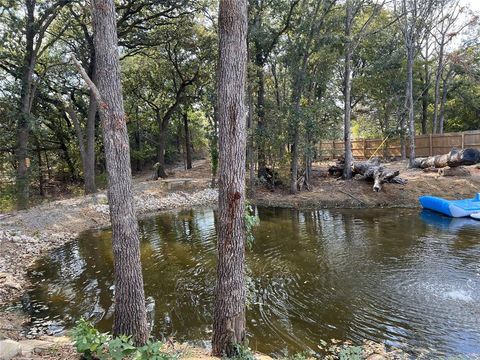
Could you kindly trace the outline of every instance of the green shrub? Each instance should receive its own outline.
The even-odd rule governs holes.
[[[120,360],[124,359],[139,360],[174,360],[179,357],[175,354],[170,354],[164,351],[164,346],[161,342],[149,340],[144,346],[138,347],[134,346],[131,337],[125,336],[113,337],[107,333],[101,333],[89,322],[84,319],[80,319],[76,325],[72,332],[72,336],[76,351],[82,354],[84,359],[91,360],[95,359],[102,360]]]
[[[179,357],[177,356],[165,353],[163,350],[164,344],[157,342],[149,340],[145,345],[137,349],[137,353],[135,359],[138,360],[166,360],[175,359]]]
[[[237,344],[235,347],[236,353],[236,355],[232,357],[226,358],[223,359],[243,360],[256,360],[256,357],[248,346],[241,345]]]

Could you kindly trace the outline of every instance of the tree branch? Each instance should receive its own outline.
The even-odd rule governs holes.
[[[108,106],[104,101],[98,89],[94,83],[90,78],[85,70],[82,66],[80,62],[76,59],[74,55],[73,56],[72,54],[71,59],[79,72],[81,76],[93,94],[98,105],[98,110],[101,112],[105,112],[108,107]]]

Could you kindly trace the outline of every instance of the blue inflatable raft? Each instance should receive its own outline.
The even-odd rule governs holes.
[[[467,217],[475,214],[473,217],[480,213],[480,193],[477,193],[475,198],[471,199],[455,200],[449,200],[438,197],[430,196],[421,196],[419,200],[423,208],[435,211],[451,217]]]

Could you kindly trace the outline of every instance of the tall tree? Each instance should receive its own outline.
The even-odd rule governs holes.
[[[310,59],[319,43],[314,41],[316,34],[321,30],[325,23],[326,18],[335,4],[336,0],[324,0],[312,2],[305,1],[300,8],[301,16],[302,20],[297,25],[296,31],[302,31],[302,36],[296,36],[292,39],[291,68],[290,68],[292,79],[291,104],[289,123],[291,152],[290,157],[291,178],[290,181],[290,193],[295,194],[298,189],[298,167],[300,140],[300,131],[299,127],[302,114],[301,100],[304,93],[306,83],[307,71]],[[303,14],[308,12],[310,15],[307,19]]]
[[[343,179],[352,179],[352,173],[353,158],[352,149],[351,119],[352,107],[352,58],[356,49],[361,41],[366,36],[368,28],[375,17],[379,14],[384,2],[380,4],[373,4],[373,8],[370,14],[365,21],[356,34],[351,34],[356,24],[356,17],[361,14],[370,3],[368,0],[346,0],[345,7],[345,24],[344,64],[344,76],[343,80],[344,84],[343,92],[344,98],[344,141],[345,151],[344,155],[345,163],[343,175]]]
[[[406,110],[408,114],[408,122],[409,144],[410,149],[409,158],[409,164],[412,165],[415,159],[415,112],[414,89],[414,65],[419,43],[418,39],[422,37],[427,28],[425,19],[428,19],[430,14],[434,8],[434,0],[401,0],[400,11],[402,18],[402,31],[404,39],[404,43],[406,54],[406,66],[407,70],[406,87]]]
[[[245,339],[245,310],[246,292],[244,275],[245,269],[245,225],[244,216],[245,206],[246,144],[246,113],[245,100],[247,61],[247,0],[220,0],[219,11],[219,54],[217,91],[219,132],[219,215],[217,279],[215,291],[215,301],[212,346],[213,356],[231,356],[236,353],[238,344],[242,344]]]
[[[257,140],[258,156],[258,176],[264,174],[266,166],[266,142],[265,107],[265,67],[280,38],[285,32],[289,30],[292,17],[295,8],[300,0],[280,0],[269,2],[262,0],[250,0],[250,9],[253,14],[253,20],[249,30],[249,35],[253,42],[253,46],[254,60],[256,68],[257,96],[256,103],[257,125],[256,130],[259,136]],[[275,18],[280,15],[280,19]],[[276,21],[280,24],[275,25]]]
[[[77,60],[76,64],[95,95],[103,127],[103,135],[108,181],[108,192],[110,215],[112,227],[112,240],[114,259],[115,299],[115,312],[113,330],[114,335],[122,334],[132,336],[136,344],[144,344],[148,338],[148,332],[140,254],[139,231],[134,208],[130,159],[129,142],[124,109],[121,83],[115,6],[113,0],[92,0],[92,17],[94,32],[94,42],[96,57],[97,89]]]
[[[76,135],[80,150],[83,170],[84,186],[84,190],[87,195],[97,192],[95,176],[95,140],[97,112],[97,107],[94,95],[90,90],[89,97],[89,103],[86,115],[86,122],[85,131],[81,131],[80,126],[80,120],[77,119]],[[96,83],[95,56],[95,52],[93,40],[93,36],[89,30],[86,17],[85,11],[77,11],[73,6],[69,8],[69,15],[75,20],[78,27],[81,30],[82,38],[79,45],[83,45],[85,54],[83,61],[87,68],[87,73],[92,80]],[[72,103],[67,108],[67,112],[71,116],[75,116]],[[73,44],[72,52],[77,45],[74,41],[67,41],[67,44]],[[82,147],[82,141],[84,144]]]
[[[35,67],[38,59],[49,47],[53,45],[56,39],[54,38],[45,43],[45,39],[48,29],[60,11],[71,0],[59,0],[49,4],[39,3],[35,0],[25,0],[24,4],[25,12],[25,18],[18,21],[24,25],[24,41],[20,46],[24,45],[23,61],[17,70],[15,65],[9,70],[13,73],[16,72],[21,74],[21,89],[18,110],[16,151],[17,169],[16,179],[17,195],[17,209],[24,209],[28,207],[29,203],[29,160],[28,156],[29,138],[31,123],[31,111],[35,94],[35,76],[34,78]],[[18,14],[21,12],[11,11],[10,14]]]
[[[438,20],[436,28],[432,33],[436,43],[438,53],[437,66],[435,74],[434,101],[433,118],[433,133],[443,133],[443,118],[440,114],[440,110],[443,94],[446,95],[447,89],[442,89],[442,95],[440,90],[443,76],[447,64],[445,60],[447,56],[446,49],[448,45],[463,29],[471,24],[476,22],[476,18],[472,18],[465,21],[459,21],[462,15],[466,15],[465,10],[461,5],[459,0],[441,0],[438,9]],[[448,84],[448,81],[443,83]]]
[[[344,87],[343,91],[344,95],[344,137],[345,155],[344,153],[345,165],[343,175],[343,179],[352,179],[352,171],[353,159],[351,137],[351,71],[352,73],[351,67],[352,53],[353,51],[351,43],[351,34],[353,22],[353,11],[352,0],[346,0],[345,9],[346,14],[345,19],[345,44],[344,75]]]

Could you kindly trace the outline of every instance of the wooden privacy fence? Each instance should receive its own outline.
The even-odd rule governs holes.
[[[415,139],[416,157],[423,157],[448,153],[454,147],[459,149],[470,148],[475,148],[480,150],[480,130],[462,132],[438,134],[417,135]],[[364,158],[368,158],[374,155],[381,157],[401,157],[401,152],[400,139],[396,138],[392,138],[382,143],[385,139],[358,139],[352,140],[352,150],[354,158],[360,159]],[[344,152],[344,140],[325,140],[318,143],[317,148],[317,154],[319,159],[334,159],[340,157]],[[406,139],[407,155],[409,155],[409,146],[408,141]]]

